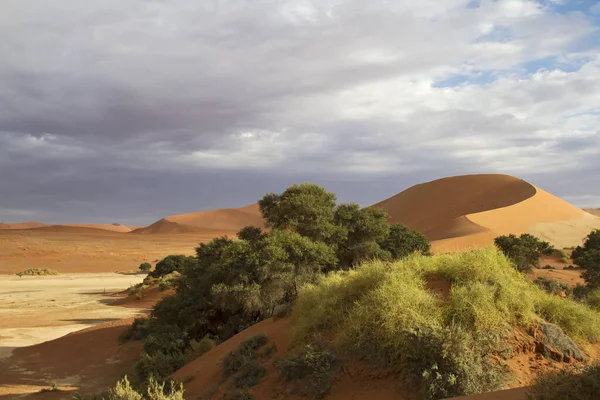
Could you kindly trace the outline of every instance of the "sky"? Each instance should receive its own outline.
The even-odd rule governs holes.
[[[522,178],[581,207],[600,207],[600,2],[591,0],[148,0],[2,0],[0,18],[0,222],[20,221],[146,224],[170,214],[248,205],[269,192],[280,192],[293,183],[314,182],[336,193],[339,201],[371,205],[413,185],[446,176],[479,173],[504,173]]]

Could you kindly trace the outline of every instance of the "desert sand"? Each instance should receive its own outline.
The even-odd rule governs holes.
[[[99,229],[79,228],[61,226],[22,230],[0,230],[0,274],[13,274],[31,268],[52,268],[62,273],[92,273],[136,270],[143,261],[153,263],[170,254],[181,254],[192,255],[198,243],[208,241],[214,237],[224,234],[234,236],[235,232],[211,232],[171,235],[166,234],[144,235],[114,232]]]
[[[459,176],[440,179],[414,186],[392,197],[372,205],[386,210],[390,215],[390,222],[401,223],[425,234],[432,242],[433,252],[459,251],[491,244],[495,237],[512,233],[517,234],[528,233],[533,234],[549,242],[559,249],[581,244],[586,235],[593,229],[600,228],[600,218],[592,215],[520,179],[507,175],[481,174]]]
[[[600,216],[600,208],[586,208],[583,210],[593,215]]]
[[[44,227],[49,225],[37,222],[31,222],[9,223],[4,223],[0,222],[0,230],[11,230],[30,229]]]
[[[128,370],[141,353],[141,344],[134,341],[121,346],[117,338],[131,322],[132,317],[143,314],[168,292],[160,292],[155,288],[146,290],[141,301],[124,297],[123,289],[142,280],[143,275],[120,275],[113,272],[136,270],[141,262],[155,262],[169,254],[193,254],[196,245],[222,235],[234,236],[244,226],[265,226],[257,203],[245,207],[204,211],[168,216],[146,227],[130,227],[118,224],[70,224],[49,226],[37,223],[0,224],[0,274],[12,274],[30,268],[51,268],[61,272],[59,276],[28,277],[4,276],[0,280],[0,371],[0,399],[27,398],[59,399],[71,397],[74,390],[94,391],[111,385]],[[388,211],[391,222],[400,222],[427,235],[435,252],[457,251],[490,245],[494,237],[504,234],[532,233],[561,248],[579,244],[592,228],[600,228],[600,219],[522,180],[506,175],[470,175],[442,179],[417,185],[375,205]],[[176,372],[177,379],[195,376],[185,386],[187,398],[195,398],[219,382],[223,356],[247,337],[262,332],[277,344],[277,354],[283,354],[290,345],[290,325],[288,317],[277,321],[266,320],[237,335]],[[380,371],[371,366],[355,362],[345,365],[333,384],[329,399],[365,398],[410,399],[410,394],[397,384],[400,380],[395,374]],[[542,260],[557,269],[535,269],[530,277],[547,276],[572,285],[582,283],[579,270],[562,269],[566,263],[550,258]],[[274,371],[270,368],[267,378],[252,390],[257,398],[269,398],[274,394],[280,394]],[[473,400],[523,400],[525,388],[467,397]],[[54,379],[66,393],[32,394],[47,386]],[[301,398],[286,394],[286,398]]]
[[[109,304],[117,299],[116,293],[143,280],[141,275],[121,275],[112,273],[102,274],[71,274],[56,276],[3,276],[0,282],[0,358],[6,357],[13,348],[28,346],[51,340],[88,327],[141,314],[140,309],[110,306]]]
[[[264,222],[257,203],[238,208],[222,209],[204,211],[168,216],[146,227],[135,230],[134,233],[182,233],[222,231],[236,232],[246,226],[253,226],[264,227]]]

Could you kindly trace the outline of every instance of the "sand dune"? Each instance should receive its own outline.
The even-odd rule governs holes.
[[[582,240],[592,229],[600,227],[600,219],[520,179],[507,175],[489,174],[450,177],[416,185],[388,199],[374,205],[388,211],[391,222],[401,223],[425,234],[433,243],[433,251],[459,251],[469,248],[486,246],[492,243],[494,238],[500,235],[530,233],[540,237],[560,248],[581,244]]]
[[[107,230],[115,232],[121,232],[125,233],[127,232],[131,232],[133,229],[127,226],[117,223],[112,224],[63,224],[59,226],[81,228],[100,229]]]
[[[596,216],[600,216],[600,208],[586,208],[583,210],[591,214]]]
[[[43,227],[47,226],[48,225],[42,223],[36,222],[11,223],[4,223],[0,222],[0,230],[16,230],[29,229]]]
[[[58,224],[52,225],[35,222],[11,223],[4,223],[0,222],[0,230],[22,230],[55,227],[83,228],[109,230],[113,232],[131,232],[132,230],[142,228],[141,226],[130,227],[118,223],[108,224]]]
[[[220,209],[168,216],[147,227],[134,230],[133,233],[186,233],[216,231],[227,232],[236,232],[246,226],[255,226],[264,227],[264,222],[257,203],[239,208]]]

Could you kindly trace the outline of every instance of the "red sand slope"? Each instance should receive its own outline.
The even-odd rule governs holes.
[[[180,214],[166,217],[145,228],[137,229],[132,232],[136,233],[185,233],[215,231],[226,232],[236,232],[246,226],[253,226],[264,227],[264,222],[257,203],[240,208],[220,209],[184,214]]]
[[[38,228],[47,226],[48,225],[42,223],[36,222],[11,223],[4,223],[0,222],[0,230],[14,230],[27,229]]]
[[[80,228],[100,229],[107,230],[115,232],[122,232],[124,233],[133,231],[131,228],[121,224],[115,223],[113,224],[64,224],[60,226]]]
[[[529,233],[538,236],[560,248],[580,244],[583,238],[593,229],[600,226],[600,219],[520,179],[508,175],[488,174],[458,176],[440,179],[414,186],[392,197],[374,205],[388,211],[391,222],[401,223],[423,233],[432,241],[434,251],[456,251],[489,245],[498,235]]]

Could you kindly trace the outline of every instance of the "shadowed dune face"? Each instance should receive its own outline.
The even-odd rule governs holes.
[[[133,233],[182,233],[205,232],[211,231],[236,232],[247,226],[252,226],[263,227],[265,223],[260,212],[258,204],[257,203],[240,208],[220,209],[168,216],[147,227],[134,230]]]
[[[536,188],[527,182],[507,175],[483,174],[460,176],[440,179],[414,186],[392,197],[372,206],[384,209],[390,214],[390,222],[403,224],[425,234],[431,241],[464,236],[486,231],[485,227],[476,224],[466,218],[467,215],[496,209],[513,205],[532,197],[536,194]]]
[[[432,242],[433,252],[451,252],[486,246],[492,244],[494,238],[501,235],[530,233],[543,239],[560,248],[578,245],[592,229],[600,228],[600,219],[520,179],[506,175],[483,174],[460,176],[440,179],[414,186],[392,197],[372,206],[382,208],[390,214],[390,222],[401,223],[426,235]]]

